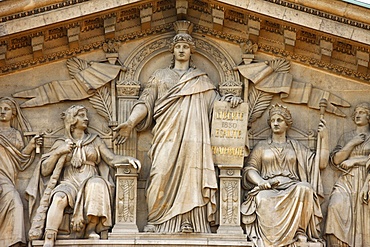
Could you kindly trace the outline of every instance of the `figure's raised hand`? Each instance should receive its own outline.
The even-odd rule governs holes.
[[[318,126],[318,132],[319,132],[321,137],[323,138],[327,138],[328,136],[328,131],[326,123],[326,120],[322,118],[321,120],[320,118],[320,122]]]
[[[116,142],[117,145],[122,144],[128,139],[132,131],[134,126],[132,125],[130,121],[126,121],[126,122],[119,124],[117,127],[113,128],[114,133],[115,132],[113,136],[113,141],[117,141]]]
[[[350,142],[355,146],[356,146],[364,142],[366,138],[366,134],[362,133],[359,134],[355,136],[354,137]]]
[[[356,163],[354,160],[349,159],[344,161],[340,164],[340,167],[346,170],[348,170],[354,167]]]
[[[71,153],[73,150],[75,146],[75,143],[70,139],[66,139],[64,143],[65,144],[60,145],[57,150],[60,154],[64,154]]]

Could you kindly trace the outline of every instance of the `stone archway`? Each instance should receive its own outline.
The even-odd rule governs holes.
[[[214,42],[201,36],[196,34],[192,34],[196,44],[195,55],[200,63],[199,64],[195,63],[196,66],[208,73],[217,85],[223,82],[230,81],[234,81],[239,82],[240,80],[238,71],[234,71],[235,63],[227,51]],[[169,49],[168,49],[171,41],[174,34],[170,33],[171,34],[162,35],[151,40],[148,43],[131,53],[124,63],[127,69],[127,71],[122,79],[125,81],[140,81],[141,84],[146,82],[140,80],[144,68],[148,67],[153,70],[165,67],[169,65],[170,61],[156,63],[153,67],[148,65],[154,60],[162,61],[169,58],[171,59]],[[214,75],[215,72],[210,70],[208,66],[201,66],[202,62],[206,65],[210,65],[218,72]],[[149,71],[148,74],[152,74]]]

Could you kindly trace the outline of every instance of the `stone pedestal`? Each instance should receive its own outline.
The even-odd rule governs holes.
[[[243,230],[240,225],[240,220],[241,176],[241,170],[243,166],[245,151],[245,146],[247,143],[248,105],[243,103],[233,109],[228,102],[215,102],[212,123],[211,139],[213,155],[213,159],[219,170],[219,176],[220,180],[219,189],[219,210],[220,214],[219,223],[218,234],[224,234],[243,235]]]
[[[112,231],[109,235],[109,239],[115,239],[122,238],[123,240],[125,234],[130,234],[138,232],[138,228],[136,222],[137,200],[137,180],[138,174],[136,169],[129,164],[117,164],[116,183],[116,193],[115,216],[115,224]]]
[[[219,177],[220,179],[220,209],[219,207],[220,215],[220,225],[217,231],[218,234],[243,234],[243,230],[240,225],[241,220],[240,217],[240,208],[241,200],[240,202],[241,192],[241,177],[240,173],[241,167],[237,166],[233,167],[229,165],[219,165],[220,173]]]

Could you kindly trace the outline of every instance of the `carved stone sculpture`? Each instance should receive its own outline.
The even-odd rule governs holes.
[[[104,174],[109,174],[107,165],[113,168],[115,164],[131,164],[134,168],[139,169],[141,165],[139,161],[134,158],[126,156],[116,155],[110,150],[98,135],[88,133],[87,129],[89,120],[87,114],[87,110],[84,106],[79,105],[68,108],[62,115],[65,127],[65,135],[55,141],[49,152],[42,156],[40,163],[39,171],[43,177],[51,176],[49,182],[46,187],[36,214],[33,220],[29,234],[31,239],[39,239],[43,234],[43,227],[45,223],[45,241],[44,246],[53,246],[57,236],[58,229],[61,225],[65,209],[69,209],[72,213],[70,224],[73,232],[76,232],[76,237],[98,239],[100,238],[99,233],[112,227],[112,192],[114,184]],[[36,192],[28,191],[28,193],[36,198]],[[40,179],[35,176],[31,179]],[[30,184],[36,184],[32,180]]]
[[[175,22],[175,28],[178,33],[173,39],[170,49],[174,56],[174,63],[168,68],[158,70],[151,76],[147,85],[127,121],[119,125],[115,130],[120,130],[116,138],[119,144],[127,139],[134,127],[139,131],[148,128],[155,120],[155,125],[152,131],[154,135],[149,153],[152,163],[148,187],[146,193],[148,208],[148,224],[145,230],[156,232],[210,232],[210,222],[214,221],[216,209],[216,199],[217,183],[212,154],[210,139],[210,122],[213,103],[221,98],[214,85],[205,73],[191,66],[190,61],[191,54],[194,50],[194,40],[187,32],[191,26],[189,22]],[[233,106],[241,102],[240,98],[231,96],[230,100]]]
[[[338,180],[335,184],[330,197],[326,226],[326,231],[328,242],[328,246],[349,246],[353,247],[370,246],[370,222],[369,193],[370,139],[370,103],[361,103],[356,106],[352,117],[356,125],[356,129],[342,135],[331,155],[331,161],[342,173]]]
[[[24,223],[23,205],[20,196],[15,187],[16,179],[19,171],[23,171],[32,163],[34,156],[34,150],[37,144],[41,144],[42,140],[37,136],[33,137],[26,146],[26,140],[24,137],[25,132],[31,130],[30,125],[23,115],[17,103],[14,99],[8,97],[0,98],[0,223],[0,246],[16,246],[26,243]]]
[[[288,246],[296,242],[318,241],[319,237],[319,224],[322,219],[319,197],[323,195],[319,170],[325,168],[329,157],[327,129],[325,120],[320,120],[318,140],[320,144],[316,154],[296,140],[287,137],[287,131],[293,122],[292,117],[288,109],[280,105],[274,105],[270,108],[268,123],[271,127],[272,135],[269,139],[261,141],[256,145],[251,153],[244,169],[243,177],[244,183],[250,183],[255,187],[248,192],[246,199],[241,208],[243,222],[246,226],[247,236],[258,246]]]

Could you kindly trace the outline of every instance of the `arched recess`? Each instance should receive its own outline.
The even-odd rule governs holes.
[[[172,55],[169,50],[169,46],[175,34],[171,32],[170,34],[161,35],[148,41],[138,49],[131,53],[124,63],[127,69],[127,71],[124,76],[120,81],[136,81],[141,83],[145,83],[151,74],[157,69],[164,68],[170,65],[172,57]],[[197,34],[192,34],[196,45],[195,54],[191,55],[196,67],[201,69],[206,72],[217,86],[223,82],[230,81],[239,82],[240,80],[239,73],[233,69],[236,65],[228,52],[216,43]]]

